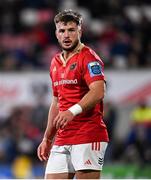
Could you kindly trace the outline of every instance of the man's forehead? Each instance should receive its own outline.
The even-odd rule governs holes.
[[[61,21],[57,23],[56,26],[58,28],[64,27],[67,26],[77,27],[79,25],[75,24],[77,23],[73,21],[65,22]]]

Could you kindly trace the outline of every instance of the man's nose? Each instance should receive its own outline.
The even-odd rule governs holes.
[[[67,31],[65,31],[64,34],[65,37],[69,37],[69,32]]]

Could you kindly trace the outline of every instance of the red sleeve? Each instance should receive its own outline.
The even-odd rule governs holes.
[[[52,71],[53,73],[54,68],[57,68],[54,66],[53,59],[50,66],[50,76],[51,80],[52,84],[51,82],[52,86],[53,96],[56,96],[57,98],[58,94],[57,89],[54,85],[54,81]]]
[[[83,61],[83,75],[85,80],[88,85],[92,82],[99,80],[105,80],[104,73],[104,64],[99,57],[99,56],[94,53],[94,52],[92,53],[88,52],[90,53],[85,53],[85,55]]]

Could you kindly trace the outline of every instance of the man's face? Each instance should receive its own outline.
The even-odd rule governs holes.
[[[60,45],[62,48],[63,49],[67,51],[71,51],[76,47],[80,40],[81,34],[81,27],[76,24],[75,22],[71,21],[70,22],[64,23],[65,22],[60,22],[56,24],[56,36]]]

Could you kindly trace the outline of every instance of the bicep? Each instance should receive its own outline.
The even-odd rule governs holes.
[[[106,87],[104,80],[97,80],[99,81],[94,81],[89,84],[89,87],[90,91],[94,91],[96,94],[97,95],[101,95],[105,93],[105,85]]]

